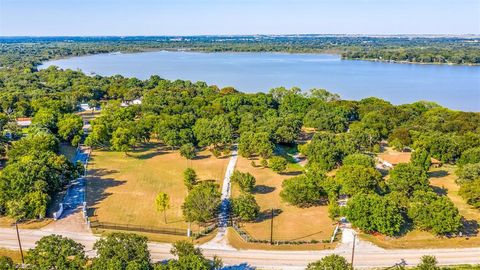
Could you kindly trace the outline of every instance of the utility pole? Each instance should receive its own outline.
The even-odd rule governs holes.
[[[20,250],[22,262],[23,265],[24,263],[24,259],[23,252],[20,239],[18,227],[17,222],[15,222],[15,226],[17,235],[17,238]]]
[[[352,268],[353,266],[354,261],[355,245],[356,239],[356,235],[354,232],[353,237],[353,243],[352,250],[351,263]]]
[[[270,228],[271,226],[270,242],[271,246],[273,243],[273,218],[274,212],[272,207],[271,212],[271,224]]]

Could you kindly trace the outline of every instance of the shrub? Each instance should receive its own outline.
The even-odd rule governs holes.
[[[274,171],[278,173],[280,173],[286,170],[287,166],[287,160],[284,158],[279,156],[275,156],[270,159],[269,164],[270,168]]]

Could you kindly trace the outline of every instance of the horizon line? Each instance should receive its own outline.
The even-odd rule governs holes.
[[[427,34],[413,33],[407,34],[403,33],[391,34],[351,34],[331,33],[325,34],[307,33],[297,34],[291,33],[289,34],[195,34],[185,35],[181,34],[177,35],[117,35],[114,34],[112,35],[1,35],[0,33],[0,38],[59,38],[66,37],[64,38],[73,37],[99,37],[115,37],[119,38],[130,37],[218,37],[230,37],[253,36],[279,36],[277,37],[286,36],[294,37],[297,36],[339,36],[362,37],[406,37],[410,36],[421,37],[480,37],[480,33],[478,34],[469,33],[457,34]]]

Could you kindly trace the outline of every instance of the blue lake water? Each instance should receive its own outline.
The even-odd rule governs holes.
[[[283,86],[288,87],[297,86],[305,90],[312,88],[324,88],[341,95],[343,99],[360,99],[372,96],[380,97],[395,104],[411,103],[420,100],[434,101],[448,108],[469,111],[480,111],[480,66],[420,65],[348,60],[341,60],[338,55],[318,54],[254,53],[219,53],[173,52],[160,51],[154,52],[127,54],[103,54],[56,60],[44,63],[41,68],[54,65],[64,69],[81,70],[88,74],[94,73],[107,76],[118,74],[128,77],[146,79],[155,74],[163,78],[172,80],[179,79],[195,81],[202,81],[222,87],[231,86],[245,92],[265,92],[274,87]]]

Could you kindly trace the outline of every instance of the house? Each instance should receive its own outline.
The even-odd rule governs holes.
[[[27,128],[28,127],[32,124],[32,118],[18,118],[16,119],[16,123],[19,127],[23,128]]]
[[[89,107],[91,106],[87,103],[82,103],[78,106],[80,107],[80,111],[88,111],[96,109],[93,107]]]
[[[126,101],[121,103],[121,106],[124,107],[128,107],[132,105],[140,105],[142,104],[142,100],[140,99],[134,99],[136,100]]]
[[[383,153],[379,155],[378,154],[378,159],[383,166],[388,168],[392,168],[401,163],[408,163],[410,162],[412,153],[410,152],[391,152],[389,153]],[[434,167],[439,167],[441,166],[441,162],[437,159],[431,158],[431,165]]]

